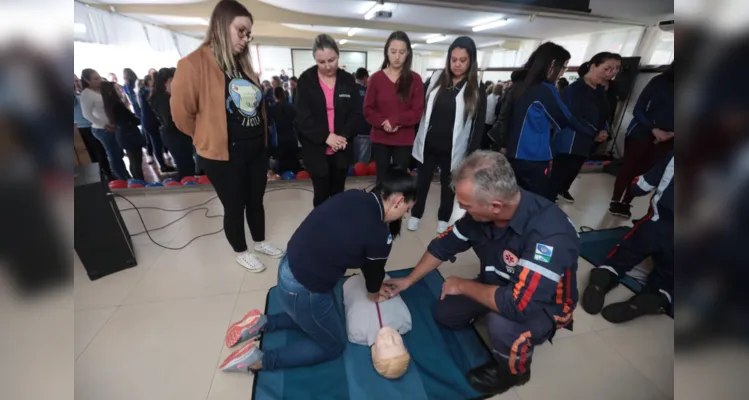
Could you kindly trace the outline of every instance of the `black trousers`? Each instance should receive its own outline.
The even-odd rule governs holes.
[[[452,213],[455,194],[450,185],[451,181],[451,150],[443,151],[437,151],[425,146],[423,157],[424,162],[418,167],[417,186],[417,200],[411,211],[411,215],[416,218],[422,218],[424,211],[427,198],[436,167],[440,167],[440,179],[441,189],[440,206],[438,212],[438,221],[448,222]]]
[[[128,158],[129,170],[131,177],[135,179],[144,180],[143,165],[143,145],[144,141],[138,128],[130,126],[123,126],[121,127],[117,127],[116,136],[117,141],[121,148],[125,150]]]
[[[161,133],[164,145],[169,148],[169,150],[173,157],[178,171],[178,178],[181,179],[188,176],[194,176],[196,172],[195,163],[193,156],[193,146],[192,139],[188,136],[179,132],[175,132],[168,129],[162,129]],[[210,178],[213,183],[212,178]]]
[[[377,181],[379,182],[384,174],[391,165],[394,165],[402,169],[408,169],[411,157],[412,150],[412,146],[392,146],[379,143],[371,143],[371,156],[376,165],[377,171]]]
[[[245,238],[244,221],[245,217],[254,242],[260,242],[265,240],[265,216],[263,200],[267,183],[267,167],[268,163],[266,149],[262,140],[230,142],[230,161],[222,161],[212,160],[200,157],[200,163],[211,182],[224,208],[224,215],[223,224],[226,237],[235,252],[245,252],[248,248]]]
[[[490,310],[481,304],[463,295],[448,296],[443,300],[437,301],[434,310],[434,318],[437,323],[451,329],[461,329],[469,326],[476,318],[486,315],[492,353],[495,359],[506,373],[513,374],[524,374],[529,372],[533,354],[534,347],[547,341],[556,330],[551,318],[543,311],[539,311],[530,316],[524,322],[517,322]]]
[[[670,297],[673,304],[674,280],[674,224],[673,215],[661,209],[658,221],[652,221],[654,214],[652,207],[646,216],[638,222],[634,226],[623,238],[619,244],[610,252],[607,258],[600,267],[611,268],[621,277],[643,261],[648,257],[652,257],[654,262],[654,268],[648,278],[645,291],[650,292],[666,292]]]
[[[327,156],[326,159],[328,166],[328,175],[323,177],[313,175],[311,177],[314,192],[313,205],[316,208],[326,200],[336,194],[344,191],[348,169],[342,169],[338,167],[334,156]]]
[[[554,158],[549,181],[550,195],[554,196],[568,192],[577,175],[578,175],[585,161],[586,157],[577,155],[567,154],[559,154]]]
[[[164,157],[164,145],[159,130],[158,124],[151,124],[150,126],[142,125],[144,136],[146,137],[148,149],[147,154],[155,158],[160,168],[163,168],[167,166]]]
[[[509,160],[515,174],[518,185],[524,189],[549,199],[554,202],[556,197],[549,188],[548,169],[549,162],[545,161],[534,161],[522,160],[513,158]]]
[[[92,163],[98,163],[101,170],[107,179],[111,180],[115,179],[110,167],[106,152],[100,141],[94,137],[91,131],[91,128],[79,128],[78,129]]]

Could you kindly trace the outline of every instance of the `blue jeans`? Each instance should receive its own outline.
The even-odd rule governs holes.
[[[103,145],[112,170],[117,179],[124,180],[128,180],[130,177],[123,159],[123,150],[117,140],[115,132],[108,132],[107,130],[103,129],[92,128],[91,131],[94,137]]]
[[[295,279],[290,270],[287,258],[284,256],[279,265],[277,293],[284,312],[267,316],[267,321],[263,329],[266,333],[284,329],[292,329],[306,332],[305,336],[294,341],[285,347],[277,349],[264,350],[262,363],[265,370],[273,370],[292,367],[313,365],[334,359],[340,356],[343,352],[347,338],[342,317],[338,312],[335,302],[334,294],[332,290],[326,293],[312,293],[305,288]]]

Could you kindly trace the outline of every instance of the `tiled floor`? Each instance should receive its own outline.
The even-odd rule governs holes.
[[[264,259],[269,269],[260,275],[246,272],[235,263],[233,253],[223,234],[200,238],[181,251],[164,250],[151,243],[144,234],[134,238],[139,266],[93,282],[89,281],[77,256],[75,266],[75,393],[78,400],[197,400],[250,399],[253,377],[244,375],[220,373],[215,369],[230,352],[223,346],[223,335],[228,325],[251,308],[263,309],[268,289],[274,285],[278,260]],[[575,332],[561,331],[553,343],[537,347],[531,383],[495,398],[509,400],[585,400],[618,399],[658,400],[673,398],[673,320],[665,316],[645,317],[627,324],[616,326],[579,308],[575,314]],[[575,223],[601,229],[621,225],[625,222],[606,213],[613,179],[609,174],[582,174],[571,190],[578,200],[572,205],[561,205]],[[312,208],[312,193],[300,190],[273,191],[266,195],[267,238],[283,247],[298,224]],[[395,244],[387,269],[412,268],[434,235],[439,187],[433,185],[422,227],[417,233],[406,232]],[[181,221],[152,235],[159,243],[178,248],[196,235],[221,229],[221,218],[206,219],[203,212],[196,212]],[[139,206],[156,206],[175,209],[201,203],[214,196],[213,191],[152,196],[132,196],[131,200]],[[472,277],[477,273],[476,258],[471,251],[458,257],[456,263],[441,266],[442,273]],[[143,215],[150,227],[161,226],[184,214],[147,210]],[[124,217],[132,234],[143,230],[134,211],[124,211]],[[607,297],[609,302],[625,299],[631,294],[620,286]],[[582,289],[591,266],[581,258],[579,280]],[[638,198],[633,215],[644,215],[647,200]],[[217,199],[207,204],[212,216],[223,210]],[[121,208],[131,207],[119,199]]]

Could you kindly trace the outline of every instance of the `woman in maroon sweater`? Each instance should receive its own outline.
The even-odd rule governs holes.
[[[391,163],[403,169],[408,168],[415,135],[415,127],[424,112],[424,92],[422,79],[418,73],[411,71],[412,55],[411,43],[406,33],[401,31],[392,32],[385,45],[384,52],[385,58],[380,70],[373,74],[369,79],[364,104],[364,117],[371,126],[372,157],[377,167],[378,182]]]

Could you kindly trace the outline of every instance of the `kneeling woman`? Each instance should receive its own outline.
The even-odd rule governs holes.
[[[306,332],[306,336],[282,348],[261,351],[253,341],[231,354],[220,367],[223,371],[252,372],[262,369],[269,370],[318,364],[339,357],[344,349],[347,336],[343,320],[335,303],[334,288],[349,268],[361,268],[371,300],[377,302],[385,272],[384,268],[394,239],[400,232],[402,216],[414,205],[416,197],[416,181],[407,171],[392,168],[383,177],[382,181],[370,192],[350,190],[330,198],[309,214],[289,240],[287,253],[279,264],[277,296],[284,312],[266,316],[255,309],[230,327],[226,337],[226,344],[231,347],[241,342],[256,338],[263,332],[291,329]]]

